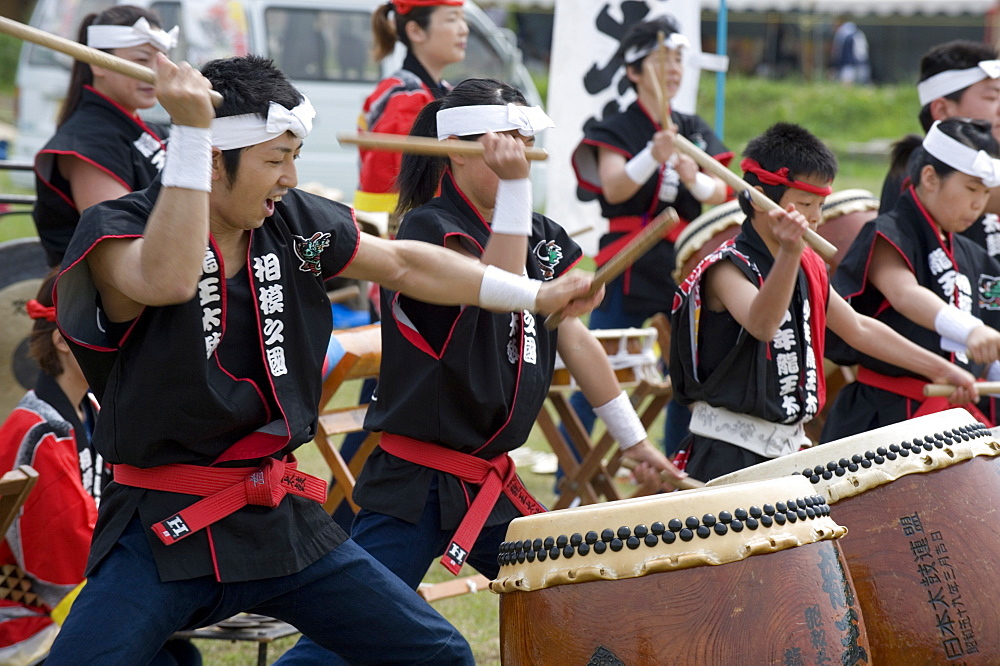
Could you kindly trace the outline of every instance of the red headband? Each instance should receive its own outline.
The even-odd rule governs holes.
[[[398,14],[405,15],[411,12],[414,8],[425,7],[431,7],[443,5],[454,6],[462,6],[465,0],[392,0],[393,10]]]
[[[783,167],[775,172],[766,171],[758,162],[750,158],[745,158],[740,162],[740,167],[743,171],[755,174],[763,185],[783,185],[820,196],[829,196],[833,191],[832,187],[819,187],[800,181],[796,181],[789,178],[789,171],[787,167]]]
[[[30,299],[26,304],[27,313],[32,320],[43,319],[50,322],[56,322],[56,311],[54,306],[45,306],[35,299]]]

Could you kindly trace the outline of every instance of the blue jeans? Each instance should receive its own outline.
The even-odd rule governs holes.
[[[657,312],[626,312],[624,308],[624,295],[622,289],[622,282],[620,278],[607,286],[606,293],[602,306],[591,313],[589,321],[590,330],[605,329],[640,328]],[[690,419],[690,410],[672,400],[667,403],[663,445],[666,455],[671,456],[677,452],[683,439],[687,436]],[[570,403],[587,432],[592,432],[596,417],[590,404],[581,392],[575,392],[570,399]],[[571,444],[565,426],[560,425],[560,432],[567,443]],[[557,480],[564,475],[560,467],[557,471]],[[662,354],[669,356],[669,350],[661,350]],[[574,451],[579,461],[579,453]]]
[[[422,599],[349,539],[303,571],[285,576],[237,583],[220,583],[208,576],[182,581],[160,582],[147,537],[136,518],[104,561],[96,568],[73,607],[46,661],[47,666],[90,664],[129,666],[148,663],[174,631],[208,625],[245,610],[265,614],[286,621],[332,652],[327,652],[325,664],[474,664],[471,650],[462,636]]]
[[[422,514],[418,523],[414,524],[383,514],[362,509],[355,520],[352,532],[352,539],[413,589],[417,588],[432,562],[442,555],[451,541],[454,531],[441,529],[438,493],[435,482],[431,488]],[[483,528],[471,550],[466,562],[489,579],[497,578],[499,570],[497,560],[499,545],[506,537],[507,523]],[[275,666],[284,666],[329,663],[330,654],[304,635],[292,649],[275,662]]]

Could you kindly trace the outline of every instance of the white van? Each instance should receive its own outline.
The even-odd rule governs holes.
[[[380,79],[397,70],[405,52],[398,43],[395,55],[378,64],[371,60],[370,16],[381,0],[119,0],[116,4],[133,4],[152,8],[162,17],[164,28],[181,25],[181,41],[172,58],[196,63],[236,54],[255,53],[271,57],[317,108],[317,118],[298,165],[300,185],[314,182],[341,192],[349,200],[357,185],[357,149],[337,144],[336,134],[354,131],[363,102]],[[13,159],[30,161],[55,131],[55,122],[68,82],[71,58],[27,42],[21,53],[16,80],[18,88],[17,139]],[[499,29],[473,2],[464,4],[470,30],[466,59],[445,71],[445,78],[454,83],[474,75],[501,79],[523,90],[530,104],[542,103],[509,30]],[[74,40],[81,18],[115,4],[114,0],[39,0],[30,25]],[[142,115],[163,120],[163,110],[157,107]],[[535,166],[535,179],[541,179],[544,171]],[[534,191],[540,194],[546,190],[538,181]]]

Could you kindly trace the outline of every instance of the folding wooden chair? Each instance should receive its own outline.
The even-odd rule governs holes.
[[[337,436],[362,431],[367,405],[356,405],[327,409],[327,405],[340,387],[348,380],[378,377],[381,358],[381,344],[380,323],[334,332],[335,341],[343,350],[343,354],[324,381],[321,397],[321,409],[315,442],[329,467],[336,483],[331,489],[324,507],[329,513],[333,513],[345,500],[355,513],[359,510],[352,497],[352,489],[365,461],[379,441],[378,433],[370,433],[349,463],[344,460],[334,440]]]
[[[577,388],[564,369],[556,372],[545,403],[537,419],[537,423],[560,462],[564,475],[559,484],[559,497],[553,509],[567,508],[577,502],[588,504],[621,499],[621,494],[612,481],[620,466],[621,455],[610,434],[605,432],[596,442],[584,428],[569,401],[569,395]],[[672,396],[671,383],[659,371],[653,345],[658,342],[662,349],[669,349],[669,326],[664,317],[649,328],[635,329],[595,330],[594,334],[605,349],[619,382],[627,392],[644,426],[648,429]],[[553,410],[564,425],[572,446],[562,435],[553,416]]]

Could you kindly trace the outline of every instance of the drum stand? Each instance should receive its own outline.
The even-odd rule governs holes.
[[[595,442],[583,426],[569,402],[570,389],[552,386],[536,422],[559,461],[564,473],[559,485],[559,496],[553,509],[565,509],[578,503],[587,504],[623,499],[612,481],[621,465],[621,453],[611,435],[606,432]],[[652,378],[647,375],[631,386],[630,400],[647,431],[673,394],[669,378]],[[657,330],[658,344],[662,350],[669,350],[669,322],[655,318],[651,323]],[[552,414],[554,409],[565,428],[573,446],[563,437]],[[628,389],[628,382],[621,381],[622,388]]]

